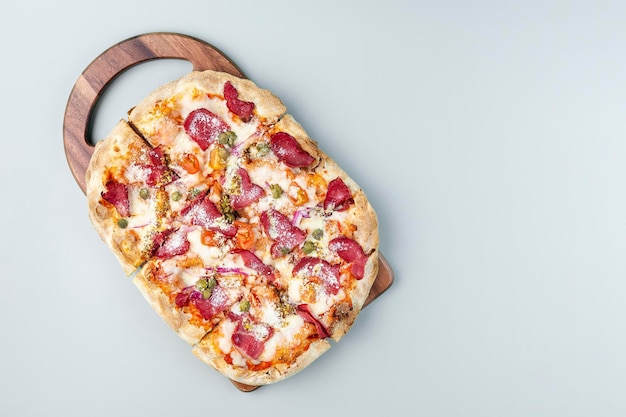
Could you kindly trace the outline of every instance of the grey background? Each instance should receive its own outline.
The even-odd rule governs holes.
[[[358,1],[129,1],[85,2],[67,0],[22,2],[3,0],[0,16],[1,219],[0,258],[0,415],[7,416],[274,415],[555,416],[626,416],[626,268],[624,255],[626,248],[626,126],[626,7],[625,2],[583,1]],[[276,93],[308,131],[364,188],[380,217],[381,249],[396,273],[396,284],[362,313],[349,335],[305,371],[287,381],[246,394],[197,360],[142,299],[93,230],[87,218],[85,199],[68,170],[62,143],[62,122],[68,94],[83,69],[106,48],[133,35],[156,31],[174,31],[196,36],[222,49],[252,80]],[[94,138],[103,137],[128,109],[152,89],[191,70],[187,63],[168,61],[135,68],[118,80],[105,95],[95,119]]]

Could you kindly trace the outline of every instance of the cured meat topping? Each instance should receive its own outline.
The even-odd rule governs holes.
[[[229,307],[229,300],[226,292],[222,287],[218,286],[213,287],[207,299],[204,295],[193,286],[189,286],[180,291],[176,296],[175,299],[176,306],[180,308],[193,304],[198,309],[205,320],[209,320]]]
[[[273,332],[272,328],[263,324],[253,323],[249,322],[244,323],[245,318],[237,320],[239,321],[231,339],[234,345],[247,356],[253,359],[257,359],[264,350],[265,341],[269,339]]]
[[[240,186],[237,194],[232,194],[230,200],[231,207],[235,210],[240,210],[259,200],[266,192],[258,185],[251,182],[247,171],[240,167],[237,172],[240,179]]]
[[[267,278],[269,282],[274,281],[275,277],[273,271],[271,267],[263,263],[255,254],[248,250],[238,249],[234,249],[232,252],[241,256],[242,259],[245,266],[249,268],[254,270]]]
[[[204,152],[210,145],[216,141],[219,134],[230,130],[229,126],[217,115],[205,108],[200,108],[193,111],[184,119],[184,128],[189,137],[198,144]]]
[[[276,210],[272,209],[262,213],[260,220],[265,232],[269,238],[273,240],[274,242],[270,249],[272,257],[277,258],[285,255],[293,250],[297,246],[304,242],[306,235],[302,230],[295,226],[293,226],[291,221],[283,214]]]
[[[339,178],[335,178],[329,183],[327,193],[323,205],[324,209],[327,210],[343,211],[347,210],[350,205],[354,203],[350,190],[344,182]]]
[[[329,241],[329,249],[337,253],[339,257],[346,261],[352,263],[351,270],[352,274],[358,279],[362,279],[364,276],[364,269],[368,259],[368,257],[358,243],[351,239],[346,237],[339,237]]]
[[[160,185],[165,185],[170,183],[176,178],[175,174],[171,171],[167,165],[167,162],[161,148],[153,148],[148,153],[148,161],[145,163],[140,163],[139,166],[144,174],[144,180],[147,185],[152,187]]]
[[[226,82],[224,86],[224,95],[228,109],[232,112],[238,115],[244,122],[249,122],[252,116],[255,106],[254,102],[249,102],[243,101],[238,98],[239,94],[235,88],[230,82]]]
[[[315,325],[317,331],[318,337],[323,338],[330,337],[330,333],[322,323],[317,319],[313,315],[306,304],[299,304],[296,309],[297,313],[307,322]]]
[[[288,166],[295,168],[298,167],[305,167],[311,165],[315,159],[298,144],[294,137],[284,132],[277,132],[271,136],[270,145],[272,151],[278,158]]]
[[[315,277],[321,281],[326,291],[331,294],[337,294],[340,287],[339,280],[339,267],[331,264],[325,260],[313,257],[303,257],[293,269],[293,275],[303,274],[309,277]]]
[[[184,254],[189,250],[190,244],[186,236],[185,231],[180,229],[176,230],[172,230],[159,234],[155,240],[159,246],[156,248],[155,255],[158,258],[163,259],[167,259],[175,256]]]
[[[125,217],[130,216],[130,205],[128,195],[128,187],[124,184],[114,181],[110,181],[105,185],[106,191],[101,194],[102,198],[114,206],[120,216]]]
[[[237,228],[232,224],[228,223],[222,214],[217,208],[214,203],[209,200],[209,195],[205,193],[200,195],[181,211],[181,216],[184,221],[190,224],[202,227],[206,229],[217,231],[229,237],[234,237],[237,233]]]

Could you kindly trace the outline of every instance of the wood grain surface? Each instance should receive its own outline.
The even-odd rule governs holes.
[[[242,71],[225,55],[213,46],[201,40],[182,34],[157,32],[140,35],[121,42],[108,49],[99,56],[85,69],[76,82],[70,94],[66,108],[63,127],[63,138],[66,156],[71,171],[82,192],[86,192],[85,175],[94,147],[89,143],[88,134],[91,124],[93,111],[102,93],[115,78],[128,69],[138,64],[155,59],[185,59],[193,65],[193,70],[213,70],[225,72],[244,78]],[[378,276],[365,303],[366,307],[392,285],[394,278],[393,271],[384,257],[380,253]],[[240,391],[249,392],[259,387],[231,381]]]

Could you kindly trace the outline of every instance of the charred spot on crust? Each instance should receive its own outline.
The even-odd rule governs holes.
[[[345,318],[349,316],[353,309],[353,308],[350,302],[344,301],[345,302],[338,303],[335,307],[334,311],[333,312],[333,317],[340,320]]]

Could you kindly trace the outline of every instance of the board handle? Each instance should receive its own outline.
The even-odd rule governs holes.
[[[182,59],[190,62],[195,70],[213,70],[225,72],[245,79],[244,74],[228,57],[211,45],[191,36],[174,33],[154,32],[133,37],[112,46],[95,59],[82,73],[75,84],[70,94],[66,108],[63,126],[63,136],[66,155],[72,174],[82,191],[86,192],[85,173],[94,149],[88,138],[91,126],[93,111],[102,93],[115,78],[133,66],[156,59]]]

